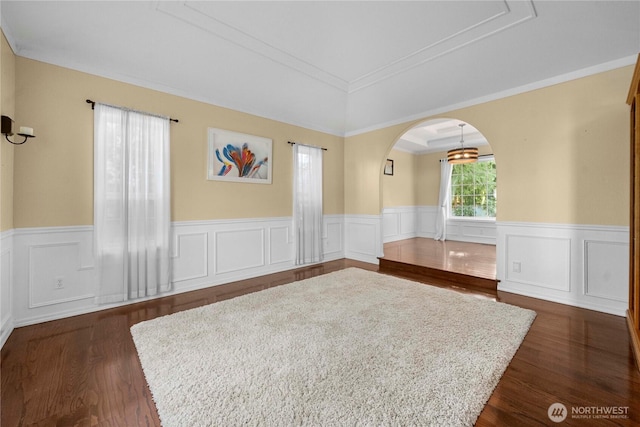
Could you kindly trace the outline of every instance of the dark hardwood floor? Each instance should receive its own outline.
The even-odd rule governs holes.
[[[459,288],[466,289],[476,292],[487,293],[494,297],[497,295],[496,260],[496,245],[481,244],[453,241],[439,241],[429,238],[412,238],[384,244],[384,256],[379,258],[381,272],[405,277],[413,280],[426,281],[431,284],[446,284],[456,283]]]
[[[386,243],[384,245],[384,259],[415,265],[427,267],[496,280],[496,245],[481,244],[455,241],[438,241],[428,238],[413,238]]]
[[[2,349],[1,370],[1,423],[3,427],[28,426],[154,426],[160,423],[146,383],[129,330],[135,323],[271,287],[353,266],[376,271],[376,265],[347,260],[340,260],[322,264],[103,311],[16,329]],[[640,375],[633,361],[624,318],[497,291],[497,300],[535,310],[538,316],[477,421],[477,426],[557,425],[548,419],[547,410],[552,403],[559,402],[566,406],[570,415],[561,425],[616,425],[631,426],[640,424]],[[571,418],[572,408],[589,408],[628,407],[627,418],[590,420]]]

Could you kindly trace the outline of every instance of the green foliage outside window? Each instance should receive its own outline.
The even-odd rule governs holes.
[[[462,217],[485,217],[495,218],[496,214],[496,166],[494,160],[465,164],[453,165],[452,169],[451,186],[451,216]]]

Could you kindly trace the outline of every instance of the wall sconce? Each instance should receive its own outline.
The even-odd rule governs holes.
[[[29,138],[35,137],[33,130],[33,128],[25,127],[21,127],[17,134],[25,139],[21,142],[15,142],[10,140],[9,137],[13,135],[12,126],[13,128],[13,121],[10,117],[2,115],[0,123],[1,133],[5,135],[6,140],[13,144],[18,145],[24,144]]]

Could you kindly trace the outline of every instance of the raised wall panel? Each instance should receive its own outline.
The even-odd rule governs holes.
[[[452,240],[476,243],[489,244],[496,245],[496,221],[479,219],[456,219],[447,219],[447,239]]]
[[[324,240],[324,254],[327,258],[331,255],[336,255],[341,256],[343,253],[343,227],[342,222],[337,222],[329,223],[325,222],[326,236]]]
[[[509,235],[506,240],[507,248],[507,280],[540,287],[564,291],[569,291],[571,287],[570,278],[571,265],[570,250],[571,239]],[[514,267],[514,263],[519,263],[519,273]]]
[[[416,220],[417,216],[414,210],[404,211],[400,212],[400,234],[403,235],[416,234]]]
[[[462,227],[463,236],[473,237],[480,238],[496,238],[496,233],[495,227],[483,226],[473,226],[467,225]]]
[[[417,221],[418,225],[418,237],[434,238],[436,230],[435,227],[438,209],[438,206],[419,206],[418,209],[418,217]]]
[[[176,233],[174,250],[175,255],[172,261],[172,282],[177,282],[207,277],[208,273],[208,232],[197,232],[195,233]]]
[[[377,243],[375,240],[376,234],[376,227],[372,224],[363,224],[351,223],[348,232],[348,238],[350,243],[349,247],[349,251],[359,253],[365,255],[376,256],[376,252],[375,250]]]
[[[353,259],[374,264],[378,264],[378,256],[382,256],[383,250],[382,245],[383,241],[381,229],[382,223],[382,215],[347,215],[345,218],[345,249],[344,253],[346,258]]]
[[[446,229],[446,238],[450,240],[452,240],[457,237],[462,235],[461,234],[461,227],[456,223],[447,222]]]
[[[584,266],[584,291],[585,295],[609,299],[626,303],[628,299],[628,292],[629,270],[619,268],[620,261],[628,258],[628,244],[604,241],[584,241],[584,257],[585,261]]]
[[[388,238],[394,237],[400,233],[400,228],[399,224],[400,220],[399,215],[395,212],[383,212],[383,235],[386,242]]]
[[[215,233],[214,253],[215,265],[215,274],[221,274],[235,272],[242,270],[260,267],[265,265],[265,231],[262,227],[257,229],[220,231]]]
[[[270,257],[269,264],[275,264],[289,262],[293,259],[293,252],[294,250],[293,243],[290,238],[290,226],[280,226],[278,227],[269,227],[269,233]]]
[[[28,283],[29,291],[29,308],[34,308],[91,298],[95,295],[86,291],[88,275],[80,273],[92,268],[88,266],[80,266],[81,259],[80,242],[63,242],[29,246],[29,279]],[[59,280],[62,286],[56,285]]]

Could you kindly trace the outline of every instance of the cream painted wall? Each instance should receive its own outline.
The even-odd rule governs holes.
[[[324,172],[324,214],[344,214],[344,155],[342,138],[151,90],[28,59],[16,57],[16,72],[17,119],[35,129],[37,137],[15,152],[14,227],[88,225],[93,223],[93,114],[85,98],[178,118],[181,122],[171,124],[172,219],[176,221],[290,216],[292,203],[292,151],[287,141],[296,141],[325,147]],[[267,185],[206,181],[207,127],[216,127],[266,137],[273,139],[273,184]]]
[[[432,153],[417,156],[416,180],[417,186],[417,205],[422,206],[437,206],[439,197],[440,173],[440,159],[446,157],[446,153]]]
[[[418,156],[406,152],[393,150],[389,153],[388,158],[394,160],[394,176],[382,175],[383,189],[383,207],[416,206],[416,166]]]
[[[15,147],[4,140],[3,134],[0,141],[0,232],[14,228],[13,213],[14,171],[14,153]],[[3,33],[0,42],[0,106],[1,114],[15,119],[15,56]]]
[[[13,175],[13,187],[2,180],[2,228],[93,224],[92,204],[92,115],[85,98],[178,117],[181,123],[172,125],[172,216],[175,221],[281,216],[290,216],[291,196],[291,151],[287,141],[294,140],[327,147],[325,162],[325,214],[379,214],[385,203],[408,203],[385,200],[383,165],[393,144],[406,130],[428,118],[346,138],[337,137],[178,97],[11,55],[3,54],[3,112],[5,99],[5,69],[15,69],[15,121],[35,128],[37,137],[18,150],[2,145],[4,179]],[[500,204],[498,220],[579,224],[628,225],[628,115],[625,98],[633,67],[629,66],[553,86],[439,115],[464,120],[480,130],[491,143],[497,161]],[[205,180],[207,127],[218,127],[272,138],[274,142],[274,182],[271,186],[214,182]],[[424,173],[434,178],[437,171],[422,171],[417,160],[415,205],[436,204],[437,196],[429,191],[422,192]],[[5,162],[7,151],[14,154],[13,172]],[[11,186],[14,192],[12,210],[9,193]],[[7,55],[16,65],[6,67]],[[9,47],[3,40],[3,53]]]
[[[628,113],[625,101],[633,69],[629,66],[436,116],[460,119],[476,127],[490,142],[498,164],[499,221],[510,221],[579,224],[628,225]],[[380,179],[376,179],[381,173],[382,163],[393,144],[403,133],[424,119],[345,138],[345,208],[347,214],[379,214],[382,206]],[[424,203],[419,196],[418,203]]]
[[[384,163],[394,143],[410,126],[403,124],[371,132],[365,133],[346,138],[344,147],[345,157],[344,161],[345,169],[345,210],[347,214],[379,215],[382,207],[381,200],[381,192]]]

